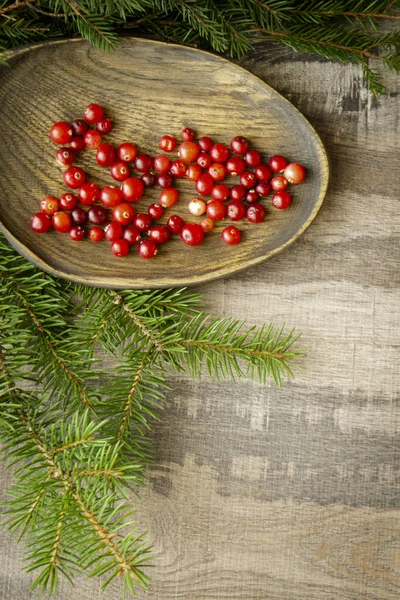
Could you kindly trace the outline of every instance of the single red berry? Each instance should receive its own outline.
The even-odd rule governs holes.
[[[117,181],[122,182],[129,178],[130,176],[130,169],[126,162],[116,162],[111,166],[110,171],[112,178]]]
[[[223,163],[228,159],[229,155],[229,150],[224,144],[218,143],[212,147],[210,151],[210,155],[214,162],[219,163]]]
[[[257,179],[263,182],[268,181],[270,180],[273,174],[271,169],[268,165],[264,164],[259,164],[255,169],[255,174]]]
[[[72,126],[68,123],[64,121],[59,121],[52,125],[50,132],[50,137],[53,142],[57,144],[62,145],[69,143],[73,137],[73,131]]]
[[[269,165],[273,172],[282,172],[288,164],[288,162],[286,158],[280,155],[275,155],[271,157],[269,161]]]
[[[183,219],[180,216],[176,215],[171,215],[168,220],[167,223],[167,228],[174,234],[179,234],[181,231],[185,223]]]
[[[79,225],[75,225],[74,227],[73,225],[69,231],[69,235],[72,241],[82,241],[85,237],[85,230],[80,226]]]
[[[250,190],[246,195],[246,201],[250,204],[257,203],[259,199],[259,194],[254,190]]]
[[[305,168],[301,164],[297,163],[291,163],[286,166],[284,172],[284,176],[290,184],[297,184],[301,183],[304,179],[306,174]]]
[[[230,146],[232,150],[235,154],[243,155],[247,152],[249,145],[248,141],[242,136],[237,136],[231,140]]]
[[[77,196],[73,194],[67,192],[60,197],[60,206],[62,209],[71,211],[72,210],[77,206],[78,200]]]
[[[150,259],[154,257],[158,252],[158,244],[154,241],[150,239],[147,239],[140,241],[138,245],[138,252],[141,257],[145,259]]]
[[[92,103],[88,105],[85,109],[83,114],[84,118],[87,123],[96,123],[100,121],[103,117],[104,113],[103,109],[100,105]]]
[[[226,168],[224,164],[218,163],[214,163],[209,167],[208,172],[210,174],[214,181],[222,181],[226,176]]]
[[[59,210],[60,203],[59,202],[57,198],[53,196],[47,196],[41,200],[40,205],[41,212],[48,216],[52,216],[53,214]]]
[[[106,186],[100,190],[99,197],[100,203],[104,206],[108,208],[117,206],[122,200],[122,195],[121,190],[114,186]]]
[[[141,154],[136,157],[135,162],[135,167],[137,171],[141,172],[145,172],[150,171],[153,166],[153,161],[152,157],[147,154]]]
[[[197,159],[197,163],[200,167],[204,169],[208,169],[212,163],[212,159],[210,155],[204,152],[201,152],[198,157]]]
[[[211,200],[207,205],[206,213],[208,218],[210,218],[215,221],[221,220],[226,216],[227,208],[221,201],[217,200]]]
[[[271,188],[275,191],[285,191],[288,186],[288,181],[285,177],[281,176],[277,176],[273,177],[270,182]]]
[[[133,225],[140,231],[143,232],[148,231],[151,227],[152,223],[152,219],[150,215],[146,213],[140,213],[134,217]]]
[[[37,233],[46,233],[52,226],[52,221],[49,216],[42,212],[38,212],[33,215],[31,219],[30,224],[31,229]]]
[[[197,158],[199,154],[200,150],[198,145],[194,142],[190,141],[184,141],[179,147],[178,154],[180,159],[186,163],[194,162]]]
[[[87,217],[88,215],[88,220],[91,224],[96,225],[102,225],[106,223],[108,219],[108,211],[104,207],[100,206],[93,206],[88,210]]]
[[[124,226],[131,224],[133,220],[135,215],[135,211],[131,203],[123,202],[117,206],[112,210],[112,214],[113,220],[119,223]]]
[[[193,165],[189,165],[186,172],[186,176],[189,181],[195,181],[199,178],[202,173],[202,171],[201,167],[197,164],[191,164]]]
[[[98,200],[99,196],[99,189],[97,185],[93,183],[86,183],[81,186],[78,193],[78,197],[80,202],[85,205],[92,205]]]
[[[97,243],[103,240],[104,236],[104,230],[99,227],[96,226],[89,229],[89,238],[92,242]]]
[[[104,118],[102,119],[96,123],[96,129],[102,134],[106,134],[110,132],[113,128],[113,122],[108,118]]]
[[[115,241],[114,241],[111,246],[111,250],[114,255],[118,257],[123,257],[127,255],[129,251],[130,246],[127,240],[123,239],[119,239]]]
[[[226,185],[222,184],[218,184],[213,187],[213,188],[211,192],[211,195],[214,200],[218,200],[223,201],[227,200],[229,197],[230,191],[228,187]]]
[[[74,223],[78,225],[82,225],[86,223],[87,221],[87,212],[83,209],[79,207],[77,207],[73,209],[71,213],[71,217]]]
[[[214,186],[214,181],[210,174],[208,173],[203,173],[197,180],[195,184],[196,189],[199,194],[204,196],[210,194]]]
[[[229,245],[233,245],[239,243],[241,238],[241,233],[239,229],[234,226],[228,226],[223,230],[221,235],[223,242]]]
[[[171,175],[177,178],[182,178],[185,176],[187,167],[186,163],[181,160],[175,160],[171,165],[169,172]]]
[[[112,221],[105,226],[104,230],[105,240],[113,242],[122,238],[123,234],[123,230],[122,226],[118,223],[114,221]]]
[[[69,188],[74,189],[80,188],[86,181],[86,173],[79,167],[70,167],[63,173],[63,178],[64,182]]]
[[[131,143],[125,142],[120,145],[117,150],[118,156],[119,159],[124,162],[133,162],[135,159],[137,155],[137,149],[135,145]]]
[[[164,190],[163,190],[160,195],[160,202],[161,206],[165,207],[169,207],[174,205],[178,200],[179,196],[179,192],[174,188],[168,188]]]
[[[271,191],[271,186],[269,182],[265,181],[266,182],[261,182],[257,184],[255,190],[259,195],[259,196],[264,197],[268,196]]]
[[[207,206],[205,201],[201,198],[194,198],[189,202],[188,207],[189,212],[195,216],[200,216],[206,212],[206,208]]]
[[[165,152],[172,152],[175,148],[177,144],[177,140],[173,137],[169,135],[165,135],[160,138],[160,139],[158,144],[160,149]]]
[[[122,195],[123,199],[129,202],[135,202],[141,198],[144,192],[144,186],[141,180],[137,178],[132,177],[123,181],[121,188]]]
[[[140,179],[145,187],[152,187],[156,184],[157,180],[157,178],[153,173],[149,172],[145,173],[144,172]]]
[[[98,131],[94,130],[88,130],[85,135],[84,138],[84,142],[87,147],[93,149],[97,149],[100,145],[102,142],[102,137],[100,133]]]
[[[153,161],[154,169],[156,172],[161,173],[167,172],[171,165],[171,162],[169,158],[163,155],[159,155],[154,158],[154,163]]]
[[[196,132],[193,130],[189,128],[184,128],[181,132],[181,136],[184,141],[192,141],[194,140],[196,136]]]
[[[69,148],[65,147],[64,147],[57,149],[56,153],[55,158],[56,156],[56,162],[61,166],[65,166],[65,167],[69,166],[74,163],[75,159],[75,155],[74,151]]]
[[[246,164],[244,159],[240,157],[232,157],[227,160],[226,165],[227,172],[233,176],[241,175],[246,169]]]
[[[214,228],[215,224],[215,222],[211,219],[207,217],[205,217],[199,223],[201,228],[203,229],[204,233],[208,233],[209,232]]]
[[[203,241],[204,237],[204,232],[202,228],[199,224],[190,222],[185,224],[181,230],[180,235],[183,242],[190,246],[197,246]]]
[[[72,129],[75,136],[84,136],[88,129],[88,124],[82,119],[75,119],[71,124]]]
[[[272,197],[272,203],[274,207],[280,210],[283,210],[289,207],[291,203],[291,194],[286,191],[277,191]]]
[[[256,167],[257,166],[261,163],[262,157],[260,152],[254,149],[252,149],[247,151],[244,157],[245,162],[248,166],[252,167]]]
[[[83,137],[75,136],[77,137],[73,137],[70,143],[70,147],[73,151],[77,152],[81,152],[86,147],[85,142]]]
[[[255,174],[251,172],[244,172],[240,177],[240,184],[247,189],[251,189],[254,188],[257,182]]]
[[[109,167],[115,163],[116,159],[116,152],[114,148],[111,144],[106,143],[102,143],[98,148],[96,154],[96,161],[100,166],[105,167]]]
[[[265,208],[260,204],[255,203],[257,204],[252,204],[247,208],[246,215],[248,221],[252,223],[259,223],[263,221],[265,217]]]
[[[160,225],[153,228],[149,230],[148,234],[150,239],[159,244],[161,244],[166,243],[169,239],[171,234],[170,233],[169,229],[165,226]]]
[[[246,209],[243,203],[238,201],[233,201],[227,205],[227,216],[230,220],[235,221],[240,221],[244,216],[246,212]]]
[[[124,230],[123,234],[123,238],[127,241],[130,246],[135,244],[139,242],[141,239],[141,233],[137,228],[133,226],[129,226]]]
[[[235,201],[240,201],[244,199],[246,195],[246,188],[241,185],[236,185],[231,188],[230,193],[230,197]]]
[[[164,209],[161,205],[154,203],[155,204],[151,204],[148,208],[148,214],[154,219],[156,220],[161,219],[164,213]]]
[[[206,152],[210,151],[214,143],[212,139],[210,137],[204,136],[198,140],[198,144],[202,152]]]
[[[157,183],[161,188],[165,189],[173,186],[174,182],[174,176],[169,173],[161,173],[157,178]]]
[[[72,223],[71,217],[68,212],[61,211],[57,211],[52,217],[52,224],[55,230],[62,233],[66,233],[70,230]]]

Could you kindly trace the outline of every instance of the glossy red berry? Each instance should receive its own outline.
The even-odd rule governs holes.
[[[171,162],[169,158],[163,155],[159,155],[154,158],[153,165],[154,169],[156,172],[161,173],[167,172],[171,165]]]
[[[148,234],[150,239],[159,244],[161,244],[166,243],[169,239],[171,234],[170,233],[169,229],[165,226],[160,225],[153,228],[149,230]]]
[[[63,121],[59,121],[52,125],[49,133],[51,140],[55,143],[60,145],[64,145],[68,143],[72,140],[74,133],[71,125],[67,122]]]
[[[101,204],[106,207],[109,208],[117,206],[122,200],[122,194],[120,189],[114,186],[105,186],[100,190],[99,195],[99,199]]]
[[[129,202],[135,202],[141,198],[144,192],[144,186],[140,179],[132,177],[123,181],[121,188],[122,195],[123,199]]]
[[[96,225],[103,225],[107,222],[108,218],[108,212],[104,207],[100,206],[92,206],[88,211],[87,216],[88,214],[88,220],[91,224]]]
[[[71,217],[73,222],[78,225],[82,225],[86,223],[87,221],[87,212],[83,209],[79,207],[77,207],[73,209],[71,213]]]
[[[222,184],[218,184],[213,187],[213,188],[211,192],[211,195],[214,200],[218,200],[223,201],[227,200],[229,197],[230,191],[228,187],[226,185]]]
[[[117,150],[118,157],[121,161],[129,163],[134,161],[137,155],[137,149],[135,145],[131,143],[125,142],[120,145]]]
[[[264,164],[259,164],[255,169],[255,174],[257,179],[263,182],[268,181],[270,180],[273,174],[272,170],[271,169],[268,165]]]
[[[100,133],[96,130],[88,130],[85,135],[84,137],[84,141],[85,145],[86,146],[91,149],[97,149],[100,145],[102,142],[102,137]]]
[[[42,212],[38,212],[33,215],[31,219],[30,224],[31,229],[37,233],[46,233],[52,226],[52,222],[51,218]]]
[[[116,152],[114,148],[111,144],[106,143],[102,143],[98,148],[96,154],[96,161],[100,166],[105,167],[109,167],[115,163],[116,159]]]
[[[135,167],[137,171],[142,172],[147,172],[151,170],[153,166],[153,161],[152,157],[147,154],[138,154],[135,160]]]
[[[71,211],[72,210],[77,206],[78,200],[77,196],[73,194],[69,193],[64,193],[60,198],[59,202],[60,206],[63,210],[67,210]]]
[[[93,103],[91,104],[90,104],[85,108],[83,116],[85,121],[90,124],[99,122],[103,117],[104,113],[103,109],[100,105]]]
[[[195,181],[199,178],[202,173],[202,171],[201,167],[197,164],[193,164],[188,166],[186,173],[186,178],[190,181]]]
[[[199,223],[201,228],[203,229],[204,233],[208,233],[209,232],[214,228],[215,224],[215,222],[211,219],[207,217],[205,217]]]
[[[257,182],[255,174],[251,172],[244,172],[240,177],[240,184],[247,189],[251,189],[254,188]]]
[[[233,245],[239,243],[241,239],[241,233],[239,229],[237,227],[233,226],[228,226],[223,230],[221,235],[223,242],[229,245]]]
[[[222,181],[226,176],[226,168],[224,164],[220,163],[214,163],[209,167],[208,172],[214,181]]]
[[[168,188],[164,190],[163,190],[160,195],[160,202],[161,206],[165,207],[169,207],[174,205],[178,200],[179,196],[179,192],[174,188]]]
[[[157,180],[157,178],[153,173],[149,172],[145,173],[144,172],[140,179],[145,187],[152,187],[156,184]]]
[[[148,208],[148,214],[154,219],[156,220],[161,219],[164,213],[164,208],[159,204],[153,203],[155,204],[151,204]]]
[[[284,170],[284,176],[290,184],[297,184],[301,183],[304,179],[306,174],[305,168],[301,164],[297,163],[289,163]]]
[[[228,159],[229,155],[229,150],[224,144],[218,143],[212,147],[210,151],[210,155],[213,161],[217,163],[223,163]]]
[[[254,149],[252,149],[247,151],[244,157],[245,162],[248,166],[252,167],[256,167],[257,166],[261,163],[262,157],[260,152]]]
[[[171,215],[168,220],[167,223],[167,228],[174,234],[179,234],[181,231],[185,223],[183,219],[180,216],[176,215]]]
[[[271,191],[271,186],[269,182],[261,182],[256,185],[255,191],[262,197],[265,197],[269,195]]]
[[[135,211],[131,203],[123,202],[117,206],[112,210],[112,214],[113,220],[119,223],[124,226],[131,224],[133,220],[135,215]]]
[[[161,173],[157,178],[157,183],[161,188],[165,189],[173,186],[174,182],[174,176],[169,173]]]
[[[148,231],[151,227],[152,223],[152,219],[150,215],[146,213],[140,213],[134,217],[133,225],[140,231],[143,232]]]
[[[184,161],[180,160],[175,160],[171,165],[169,172],[171,175],[177,178],[182,178],[186,175],[187,165]]]
[[[56,156],[56,161],[60,166],[64,166],[66,167],[71,165],[74,163],[76,156],[75,157],[75,152],[69,148],[64,147],[57,150],[56,153],[55,158]]]
[[[270,181],[271,188],[275,191],[285,191],[288,186],[288,181],[285,177],[281,176],[277,176],[273,177]]]
[[[87,122],[82,119],[75,119],[71,124],[72,129],[75,136],[84,136],[88,129],[88,125]]]
[[[250,190],[246,195],[246,202],[248,202],[250,204],[257,203],[259,199],[259,194],[254,190]]]
[[[202,228],[199,224],[190,222],[185,224],[181,230],[180,234],[182,241],[186,244],[190,246],[197,246],[203,241],[204,237],[204,232]]]
[[[260,204],[254,203],[256,204],[251,204],[247,209],[246,214],[247,220],[252,223],[259,223],[263,221],[265,217],[265,208]]]
[[[213,140],[209,137],[205,136],[198,140],[198,144],[202,152],[209,152],[214,144]]]
[[[122,182],[129,178],[130,176],[130,169],[127,163],[120,161],[122,162],[117,162],[112,165],[110,169],[111,176],[112,176],[114,180],[121,182]]]
[[[227,207],[227,213],[226,215],[230,220],[235,221],[240,221],[244,216],[246,212],[246,209],[243,203],[238,201],[234,201],[230,203],[229,203]]]
[[[235,201],[240,201],[244,199],[246,195],[246,188],[241,185],[236,185],[231,188],[230,193],[230,197]]]
[[[72,241],[82,241],[85,237],[85,230],[80,226],[79,225],[75,225],[74,227],[73,225],[69,231],[69,235]]]
[[[88,235],[91,242],[97,243],[103,240],[104,236],[104,230],[99,227],[95,226],[95,227],[90,228]]]
[[[197,160],[197,164],[203,169],[208,169],[211,165],[213,161],[210,155],[204,152],[201,152],[198,157]]]
[[[239,157],[232,157],[227,160],[226,165],[227,172],[233,176],[241,175],[246,169],[246,164],[243,158]]]
[[[210,194],[214,186],[214,181],[210,174],[208,173],[203,173],[197,180],[195,184],[196,189],[199,194],[204,196]]]
[[[91,205],[95,203],[99,198],[99,189],[97,185],[93,183],[86,183],[81,186],[78,193],[78,197],[80,202],[85,205]]]
[[[282,172],[288,164],[288,162],[286,158],[280,155],[275,155],[270,158],[269,163],[270,169],[274,172]]]
[[[102,119],[96,123],[96,129],[102,134],[106,134],[110,132],[113,128],[113,122],[108,118],[104,118]]]
[[[124,230],[123,234],[123,238],[127,241],[130,246],[135,244],[139,242],[141,239],[141,233],[137,228],[133,226],[129,226]]]
[[[70,229],[72,224],[72,220],[70,215],[66,212],[62,211],[57,211],[52,217],[52,224],[55,230],[62,233],[67,233]]]
[[[178,154],[180,159],[186,163],[194,162],[197,158],[199,154],[200,150],[199,146],[195,142],[191,141],[184,141],[179,147]]]
[[[70,143],[70,147],[73,151],[77,152],[81,152],[86,147],[85,142],[83,137],[75,136],[77,137],[73,137]]]
[[[291,194],[286,191],[277,191],[272,197],[272,203],[274,207],[280,210],[283,210],[289,207],[291,203]]]
[[[86,181],[86,173],[79,167],[70,167],[64,172],[63,177],[64,182],[70,189],[77,189],[81,187]]]
[[[60,204],[57,198],[53,196],[47,196],[41,200],[40,205],[41,212],[48,216],[52,216],[53,214],[59,210]]]
[[[172,152],[175,148],[177,144],[177,140],[173,137],[169,135],[165,135],[160,138],[160,139],[158,144],[160,149],[165,152]]]
[[[112,221],[105,226],[104,230],[105,240],[113,242],[122,238],[123,234],[123,230],[122,226],[118,223],[114,221]]]
[[[141,257],[145,259],[150,259],[157,255],[158,251],[158,244],[154,241],[150,239],[147,239],[140,241],[138,245],[138,252]]]
[[[221,220],[226,216],[227,208],[221,201],[217,200],[211,200],[207,205],[206,213],[208,218],[210,218],[215,221]]]
[[[115,256],[119,257],[123,257],[127,255],[129,251],[130,246],[127,240],[123,239],[119,239],[115,241],[114,241],[111,246],[111,251]]]
[[[235,154],[243,155],[247,152],[249,145],[247,139],[242,136],[237,136],[231,140],[230,146],[232,150]]]
[[[188,128],[184,128],[181,132],[181,136],[184,141],[192,141],[194,140],[196,136],[196,132],[192,129]]]

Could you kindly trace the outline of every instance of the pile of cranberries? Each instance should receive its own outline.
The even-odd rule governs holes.
[[[126,256],[131,246],[136,244],[140,256],[148,260],[157,254],[159,246],[170,240],[171,234],[180,235],[181,241],[190,246],[197,246],[214,227],[216,221],[227,219],[235,223],[245,218],[251,223],[260,223],[265,219],[266,209],[260,201],[273,191],[272,205],[281,211],[291,205],[291,196],[287,190],[289,184],[300,184],[305,178],[305,168],[297,163],[289,163],[285,157],[278,155],[272,156],[267,163],[263,163],[261,153],[249,147],[249,141],[241,136],[233,137],[229,147],[221,143],[216,143],[209,137],[202,137],[196,141],[196,132],[189,128],[182,129],[177,160],[172,160],[163,153],[154,157],[140,152],[134,143],[125,142],[117,147],[103,141],[102,136],[112,130],[113,122],[104,115],[103,108],[97,104],[91,104],[84,109],[83,118],[71,122],[57,121],[50,129],[50,139],[60,146],[55,155],[57,163],[64,168],[63,180],[68,190],[59,198],[47,196],[40,203],[40,211],[33,215],[29,226],[37,233],[44,233],[53,228],[59,232],[68,233],[72,241],[82,241],[86,236],[95,243],[105,239],[111,242],[111,251],[117,256]],[[194,183],[198,196],[189,201],[188,210],[194,217],[201,217],[200,222],[185,222],[178,214],[172,214],[162,225],[154,223],[164,216],[165,210],[178,203],[179,193],[174,186],[175,180],[184,178]],[[86,148],[96,150],[96,163],[109,169],[112,179],[121,186],[108,185],[100,189],[95,183],[87,181],[87,175],[83,169],[74,165],[78,154]],[[141,199],[146,189],[157,185],[161,188],[159,203],[151,204],[145,213],[137,213],[133,204]],[[241,238],[241,231],[232,223],[222,230],[222,240],[227,244],[237,244]],[[170,154],[177,148],[178,140],[170,135],[163,135],[159,141],[160,151]],[[229,176],[239,176],[239,184],[229,187],[222,182]],[[212,196],[207,202],[203,199]]]

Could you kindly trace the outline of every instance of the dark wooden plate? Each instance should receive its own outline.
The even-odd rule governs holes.
[[[323,201],[328,181],[328,166],[326,154],[320,139],[310,124],[290,103],[262,81],[245,70],[222,58],[191,48],[139,39],[124,39],[116,51],[109,54],[94,49],[81,40],[69,40],[35,45],[8,53],[9,65],[0,67],[0,214],[1,230],[20,253],[46,271],[81,283],[117,288],[165,287],[197,284],[227,275],[256,264],[280,252],[302,234],[314,219]],[[234,134],[249,137],[254,147],[268,155],[280,153],[307,166],[308,176],[302,185],[292,186],[294,201],[289,210],[277,211],[272,208],[270,197],[262,201],[268,208],[267,220],[261,224],[240,223],[244,241],[235,247],[222,244],[220,232],[227,223],[219,223],[201,246],[190,248],[177,239],[165,245],[155,259],[148,261],[141,259],[134,250],[124,259],[113,257],[106,243],[72,242],[68,235],[53,232],[43,235],[34,234],[29,227],[30,215],[37,211],[40,199],[49,194],[58,196],[66,191],[62,183],[62,174],[54,159],[55,147],[49,140],[48,131],[54,121],[78,118],[89,102],[100,102],[115,122],[115,128],[106,140],[117,144],[123,141],[135,141],[143,151],[157,152],[157,141],[164,132],[178,135],[182,127],[191,126],[201,135],[208,135],[217,141],[228,143]],[[95,164],[94,151],[85,151],[76,163],[86,168],[94,180],[104,185],[114,183],[108,173]],[[181,199],[167,214],[178,213],[188,220],[195,220],[187,211],[187,201],[196,194],[192,183],[180,181]],[[138,204],[142,210],[158,199],[159,189],[152,188]]]

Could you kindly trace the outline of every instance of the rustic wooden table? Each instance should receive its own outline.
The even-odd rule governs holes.
[[[154,434],[156,461],[148,488],[137,503],[140,528],[149,529],[158,556],[149,593],[139,592],[138,599],[159,600],[396,600],[400,595],[399,406],[400,260],[398,175],[400,168],[400,78],[390,80],[391,94],[378,100],[368,95],[360,67],[323,62],[263,43],[241,63],[292,101],[315,126],[326,146],[331,162],[331,183],[327,198],[314,224],[296,244],[274,259],[244,273],[200,288],[212,313],[237,316],[257,325],[269,319],[298,327],[309,355],[301,362],[305,371],[279,389],[242,380],[239,384],[193,381],[185,376],[171,375],[169,401]],[[2,529],[0,548],[1,565],[0,599],[23,600],[37,596],[29,592],[31,577],[21,572],[23,550]],[[92,600],[102,597],[98,583],[79,580],[74,590],[62,583],[57,599]],[[120,597],[117,586],[110,587],[104,598],[115,600]],[[1,485],[5,485],[9,475],[3,471]]]

